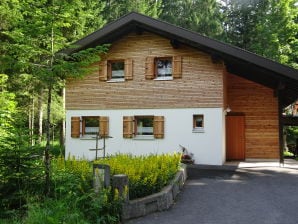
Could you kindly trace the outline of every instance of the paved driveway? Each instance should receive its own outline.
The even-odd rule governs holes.
[[[129,224],[150,224],[154,223],[161,224],[294,224],[298,223],[298,169],[272,167],[268,168],[252,168],[243,168],[223,170],[219,169],[215,170],[208,169],[198,170],[192,170],[184,189],[179,195],[176,203],[170,210],[162,212],[151,214],[145,217],[129,221]]]

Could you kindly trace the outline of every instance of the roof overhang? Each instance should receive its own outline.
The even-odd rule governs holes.
[[[209,54],[213,57],[223,60],[226,66],[228,72],[235,74],[278,91],[282,91],[282,105],[286,106],[292,103],[298,99],[298,70],[289,67],[268,59],[234,46],[215,40],[191,31],[138,13],[133,12],[122,17],[114,22],[108,24],[99,30],[74,43],[77,47],[64,50],[63,52],[69,54],[84,49],[108,43],[112,43],[128,33],[133,32],[140,34],[145,31],[147,31],[164,37],[176,43],[184,44]]]

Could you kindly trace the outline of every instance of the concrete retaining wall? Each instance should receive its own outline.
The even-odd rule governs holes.
[[[143,216],[154,212],[161,211],[165,210],[171,207],[178,194],[183,187],[187,177],[186,167],[183,166],[169,185],[162,189],[162,191],[151,195],[146,197],[128,201],[128,202],[123,205],[122,216],[122,221],[123,221]]]

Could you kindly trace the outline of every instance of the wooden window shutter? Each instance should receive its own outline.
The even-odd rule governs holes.
[[[124,65],[125,71],[125,80],[132,80],[133,78],[133,60],[131,59],[126,59],[125,62],[125,67]]]
[[[182,57],[180,56],[174,56],[173,59],[173,78],[182,78]]]
[[[154,122],[153,126],[154,132],[154,137],[158,139],[160,139],[164,138],[164,116],[154,116]]]
[[[109,117],[101,116],[99,118],[99,128],[100,132],[99,130],[100,133],[99,133],[101,137],[105,137],[109,136]]]
[[[134,133],[133,125],[134,121],[134,117],[132,116],[124,116],[123,119],[123,138],[132,138]]]
[[[101,61],[99,65],[99,80],[102,81],[107,81],[108,77],[108,63],[106,59],[105,61]]]
[[[71,117],[71,137],[74,138],[79,138],[80,136],[80,117]]]
[[[154,73],[155,73],[154,57],[148,57],[146,58],[145,71],[145,79],[149,80],[154,79],[155,75]]]

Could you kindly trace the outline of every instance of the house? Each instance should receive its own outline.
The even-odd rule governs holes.
[[[170,153],[179,150],[179,144],[185,147],[194,155],[195,163],[202,164],[222,165],[226,160],[273,159],[282,161],[282,132],[283,122],[282,109],[298,99],[298,71],[244,50],[209,38],[188,30],[133,12],[76,42],[79,48],[65,50],[69,53],[106,43],[111,43],[108,53],[95,66],[97,70],[83,79],[75,80],[68,80],[66,84],[66,156],[70,155],[94,160],[96,152],[95,148],[105,148],[105,154],[130,153],[137,155],[155,153]],[[95,137],[98,131],[101,139],[97,142]],[[97,156],[104,155],[102,149]]]

